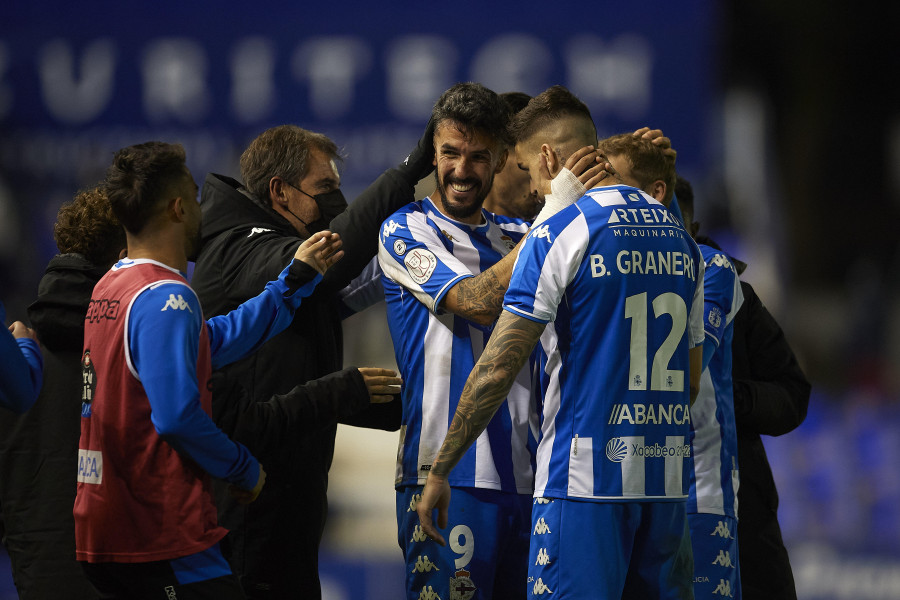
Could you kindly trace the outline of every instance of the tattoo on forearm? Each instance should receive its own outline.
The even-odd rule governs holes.
[[[473,316],[479,316],[488,317],[492,320],[497,318],[500,313],[505,292],[508,284],[503,284],[492,270],[482,272],[481,276],[464,279],[456,285],[456,300],[460,310]]]
[[[467,380],[455,414],[442,447],[432,466],[432,472],[444,477],[456,464],[471,444],[482,432],[500,405],[505,399],[517,375],[527,360],[545,325],[507,313],[503,313],[484,352]]]

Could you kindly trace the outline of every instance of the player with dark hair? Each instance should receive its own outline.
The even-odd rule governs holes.
[[[308,296],[327,268],[342,256],[339,236],[323,231],[302,245],[277,280],[269,283],[261,294],[225,316],[204,320],[199,301],[183,276],[198,248],[201,213],[196,198],[198,189],[186,165],[184,151],[180,145],[150,142],[118,150],[103,185],[113,212],[125,228],[128,253],[95,285],[87,312],[81,366],[81,436],[78,453],[77,489],[74,509],[76,554],[91,582],[104,598],[176,597],[183,598],[239,598],[244,596],[217,544],[227,532],[218,525],[209,476],[226,479],[241,502],[253,502],[264,484],[266,474],[244,446],[231,441],[211,420],[211,369],[242,358],[287,326],[302,298]]]
[[[395,355],[403,377],[403,421],[398,459],[397,499],[398,537],[407,565],[406,595],[413,600],[426,593],[442,597],[519,598],[526,575],[530,506],[533,483],[532,456],[537,428],[536,414],[530,400],[530,376],[523,369],[501,410],[450,480],[458,501],[449,517],[450,547],[442,547],[427,539],[418,525],[414,506],[444,435],[464,382],[487,339],[498,316],[520,240],[529,228],[522,220],[498,217],[481,207],[507,157],[507,109],[497,94],[477,83],[460,83],[445,91],[433,109],[436,191],[429,197],[406,206],[384,222],[379,253]],[[596,157],[586,149],[584,162],[572,166],[588,183],[597,173]]]
[[[537,196],[530,190],[530,182],[527,174],[518,169],[514,147],[508,147],[509,155],[501,171],[495,175],[491,191],[485,199],[483,205],[484,209],[499,216],[512,217],[527,221],[533,220],[541,206]],[[526,106],[531,96],[521,92],[507,92],[499,95],[509,111],[510,116],[515,115]]]

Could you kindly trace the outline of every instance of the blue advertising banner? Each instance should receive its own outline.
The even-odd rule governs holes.
[[[457,81],[477,80],[498,92],[519,91],[535,94],[554,84],[564,84],[589,105],[602,136],[649,125],[663,129],[679,152],[679,169],[691,173],[705,167],[716,52],[712,3],[706,0],[678,3],[656,2],[612,7],[601,4],[465,3],[435,7],[413,2],[378,3],[346,2],[289,3],[224,1],[215,4],[171,1],[129,5],[109,2],[73,3],[48,0],[30,3],[15,0],[0,7],[0,209],[9,217],[0,229],[0,273],[8,284],[3,298],[13,306],[32,295],[41,269],[55,251],[50,233],[58,207],[78,189],[98,181],[116,148],[153,139],[185,144],[189,165],[198,183],[209,170],[239,176],[237,160],[246,144],[267,127],[289,122],[330,135],[347,156],[342,169],[345,193],[350,200],[382,171],[403,159],[420,135],[435,99]]]

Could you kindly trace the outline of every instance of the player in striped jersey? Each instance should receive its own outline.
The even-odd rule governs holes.
[[[744,299],[737,270],[730,256],[719,249],[701,242],[699,246],[705,263],[704,288],[704,325],[705,337],[700,392],[692,410],[691,428],[692,462],[691,488],[687,507],[694,557],[694,591],[696,599],[741,598],[740,572],[738,551],[737,498],[739,481],[736,425],[733,398],[732,373],[732,346],[734,319]],[[680,177],[677,184],[685,193],[679,195],[687,227],[694,234],[692,193],[688,182]]]
[[[424,532],[436,536],[430,510],[439,508],[438,524],[444,523],[450,494],[446,478],[497,408],[538,340],[548,358],[543,366],[543,419],[538,454],[527,589],[532,597],[577,598],[691,598],[692,563],[685,511],[688,487],[689,405],[698,388],[702,353],[702,262],[699,251],[680,223],[656,200],[632,187],[617,185],[594,190],[532,231],[523,244],[495,331],[465,386],[452,425],[430,472],[418,510]],[[538,96],[515,119],[517,157],[539,189],[547,189],[538,165],[555,163],[559,147],[578,145],[596,135],[587,107],[558,85]]]
[[[497,95],[476,83],[456,84],[441,96],[434,108],[437,189],[430,197],[406,206],[384,222],[379,250],[389,321],[397,361],[403,377],[403,413],[397,475],[398,539],[407,562],[407,598],[436,597],[505,598],[520,597],[525,578],[533,484],[533,454],[537,433],[537,418],[530,401],[530,382],[527,370],[519,370],[507,400],[449,482],[457,492],[450,516],[449,549],[429,540],[419,529],[415,505],[432,462],[445,435],[465,380],[484,346],[501,307],[519,241],[529,228],[522,220],[497,216],[482,209],[482,204],[506,158],[508,112]],[[601,170],[592,147],[573,154],[566,164],[589,183]],[[580,188],[568,202],[583,194],[583,184],[573,176]]]

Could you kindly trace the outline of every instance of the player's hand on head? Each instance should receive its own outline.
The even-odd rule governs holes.
[[[342,242],[339,234],[326,230],[313,234],[300,245],[295,254],[295,259],[302,261],[322,274],[326,272],[328,268],[342,258],[344,253],[341,249]]]
[[[228,488],[230,495],[236,499],[239,504],[248,504],[256,500],[265,484],[266,474],[261,463],[259,469],[259,474],[257,482],[255,486],[252,490],[247,490],[231,484]]]
[[[613,173],[610,165],[603,158],[595,147],[590,145],[582,148],[572,154],[566,162],[565,167],[573,173],[587,190],[596,187]]]
[[[421,498],[416,504],[416,509],[423,532],[441,546],[446,546],[446,541],[439,532],[437,528],[443,529],[447,527],[448,519],[448,510],[451,494],[451,490],[446,478],[429,473]],[[433,512],[436,508],[438,512],[438,519],[436,529],[433,519]]]
[[[364,367],[358,369],[364,380],[369,393],[371,403],[387,403],[394,399],[396,394],[400,393],[400,387],[402,380],[395,371],[389,369]]]
[[[632,134],[634,138],[642,138],[650,140],[655,145],[663,149],[665,156],[675,159],[677,152],[672,148],[670,139],[664,136],[662,131],[659,129],[651,129],[645,126],[637,130]]]

